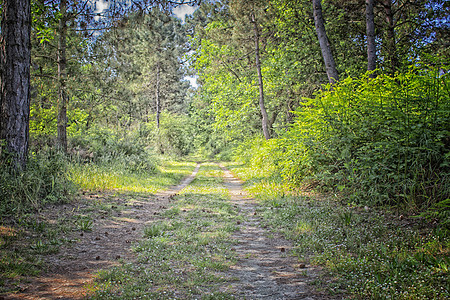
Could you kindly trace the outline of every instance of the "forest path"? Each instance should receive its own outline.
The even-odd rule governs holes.
[[[47,271],[38,277],[29,278],[28,282],[21,284],[21,291],[14,294],[0,296],[1,299],[84,299],[95,278],[97,272],[102,269],[106,269],[120,264],[120,260],[133,261],[134,255],[131,250],[131,245],[141,239],[143,230],[146,225],[151,224],[160,212],[167,207],[177,193],[191,183],[195,178],[200,166],[199,162],[194,171],[177,185],[148,197],[149,196],[128,198],[120,196],[112,197],[114,202],[112,215],[108,215],[102,210],[94,210],[89,212],[96,216],[92,230],[72,237],[78,241],[61,249],[58,253],[45,256],[45,263],[49,266]],[[49,218],[57,218],[62,215],[85,209],[93,209],[82,202],[60,206]],[[109,195],[103,194],[91,194],[85,196],[87,202],[100,201]]]
[[[257,209],[258,205],[254,199],[249,197],[242,188],[242,182],[238,179],[227,169],[223,165],[218,164],[224,173],[224,182],[229,192],[232,203],[238,206],[245,220],[240,226],[239,230],[232,235],[239,243],[234,247],[239,262],[230,268],[229,274],[239,279],[226,288],[240,299],[302,299],[306,300],[319,299],[324,299],[323,295],[313,295],[308,285],[316,273],[315,269],[299,263],[297,258],[289,255],[292,244],[276,234],[271,233],[261,224]]]

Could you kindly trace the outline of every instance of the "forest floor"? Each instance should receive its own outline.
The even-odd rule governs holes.
[[[258,211],[258,204],[243,191],[240,181],[222,165],[207,164],[195,189],[182,192],[194,181],[201,167],[199,163],[193,173],[176,186],[154,195],[142,194],[87,193],[75,203],[55,206],[39,216],[48,223],[60,222],[61,218],[78,216],[78,231],[66,232],[66,239],[70,241],[58,250],[42,256],[46,270],[38,276],[31,276],[21,282],[12,293],[0,295],[0,299],[69,299],[98,298],[130,299],[134,298],[189,299],[195,298],[210,299],[226,298],[251,299],[341,299],[342,296],[331,297],[313,288],[311,284],[321,273],[320,267],[299,263],[298,258],[290,255],[291,244],[279,235],[270,231],[261,221]],[[138,282],[148,271],[154,275]],[[221,197],[222,189],[229,195]],[[197,247],[192,246],[194,235]],[[173,235],[179,235],[181,239],[175,239]],[[43,243],[34,246],[44,248]],[[220,213],[226,210],[227,216]],[[154,247],[158,252],[151,252]],[[192,251],[197,253],[190,257]],[[88,214],[90,218],[82,218]]]

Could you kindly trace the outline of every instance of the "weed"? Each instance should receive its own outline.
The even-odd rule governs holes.
[[[85,231],[91,231],[93,227],[93,220],[88,216],[78,215],[75,220],[75,224],[78,230]]]
[[[163,235],[166,228],[163,224],[155,224],[144,228],[144,236],[145,238],[149,238],[158,237]]]
[[[350,226],[353,221],[353,212],[350,210],[346,211],[344,211],[338,215],[341,222],[344,226]]]

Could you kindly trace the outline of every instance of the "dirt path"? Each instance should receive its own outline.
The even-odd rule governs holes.
[[[153,222],[155,216],[171,202],[174,195],[189,184],[195,177],[200,167],[198,163],[193,173],[176,186],[156,194],[150,198],[145,197],[129,199],[115,198],[115,207],[124,206],[123,210],[114,211],[112,216],[104,217],[101,211],[93,211],[96,217],[92,231],[80,233],[75,238],[79,240],[74,244],[63,248],[56,254],[46,256],[45,263],[49,266],[49,270],[37,278],[30,278],[28,283],[22,285],[19,293],[0,297],[4,299],[80,299],[85,298],[88,288],[92,283],[97,271],[117,265],[121,259],[132,261],[134,257],[131,251],[131,245],[142,237],[142,232],[145,225]],[[91,195],[86,196],[80,203],[61,206],[47,218],[56,218],[61,214],[68,213],[88,207],[85,203],[93,199],[99,201],[104,195]]]
[[[292,247],[291,243],[277,235],[272,234],[262,226],[256,209],[257,203],[243,191],[240,180],[234,177],[232,173],[223,166],[219,165],[224,173],[225,186],[229,189],[231,200],[234,204],[239,206],[241,213],[246,217],[246,221],[240,224],[241,228],[232,237],[240,242],[234,248],[238,257],[238,263],[231,268],[230,275],[238,278],[240,280],[231,284],[231,289],[238,299],[302,299],[306,300],[319,299],[334,299],[312,292],[308,285],[317,275],[317,269],[299,263],[297,259],[288,255]]]
[[[131,245],[142,239],[144,227],[157,220],[161,211],[170,206],[170,202],[175,201],[174,196],[193,181],[200,167],[199,163],[193,173],[179,184],[150,198],[146,197],[129,199],[118,197],[115,205],[120,206],[112,216],[103,217],[99,214],[92,231],[82,233],[75,244],[64,248],[57,254],[47,256],[46,262],[50,267],[49,271],[38,278],[31,278],[29,283],[23,286],[20,293],[6,296],[2,299],[80,299],[85,298],[97,272],[120,264],[121,260],[135,262],[136,256],[131,250]],[[302,299],[306,300],[335,299],[314,292],[308,286],[318,273],[314,267],[300,264],[296,258],[289,255],[292,245],[286,240],[263,227],[257,210],[258,206],[255,200],[247,196],[243,190],[241,182],[232,175],[223,165],[219,165],[223,172],[224,185],[229,191],[231,203],[239,210],[245,221],[238,222],[239,230],[234,233],[232,237],[237,243],[232,247],[238,261],[225,274],[230,280],[219,289],[228,295],[232,295],[238,299]],[[59,213],[67,213],[74,207],[67,206]],[[88,195],[89,199],[101,197],[103,195]]]

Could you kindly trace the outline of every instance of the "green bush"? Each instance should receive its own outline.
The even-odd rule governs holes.
[[[323,187],[344,193],[350,203],[406,205],[413,209],[423,209],[448,198],[450,189],[450,141],[449,134],[450,115],[449,74],[432,69],[422,70],[415,68],[406,73],[394,76],[381,75],[371,81],[366,77],[359,79],[347,78],[338,83],[332,91],[323,91],[318,93],[315,99],[310,99],[298,109],[295,123],[289,132],[278,141],[280,154],[283,158],[278,163],[279,170],[285,179],[295,184],[314,181]]]
[[[161,154],[176,156],[186,156],[191,152],[194,139],[192,127],[193,127],[192,122],[188,116],[175,114],[163,113],[161,116],[161,122],[159,130],[154,127],[154,134],[156,141],[156,147]]]
[[[95,163],[106,166],[113,169],[126,171],[132,173],[147,173],[151,174],[157,172],[156,163],[156,159],[147,145],[149,132],[140,129],[131,131],[126,133],[120,133],[109,128],[104,127],[102,128],[98,127],[92,129],[86,137],[73,139],[71,142],[73,149],[83,149],[85,154],[89,154]]]

